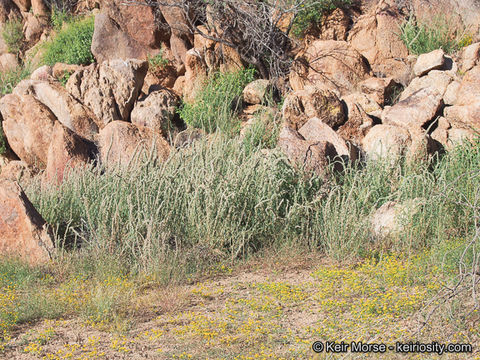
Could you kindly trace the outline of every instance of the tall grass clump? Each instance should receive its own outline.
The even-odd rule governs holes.
[[[241,95],[245,86],[254,79],[254,69],[247,69],[235,72],[225,73],[217,72],[210,76],[205,85],[198,94],[193,103],[185,103],[179,111],[181,118],[190,126],[203,129],[210,133],[214,132],[218,129],[227,133],[232,133],[239,128],[240,123],[236,115],[241,105]]]
[[[2,36],[7,46],[9,52],[12,53],[17,54],[21,51],[24,38],[23,29],[23,25],[21,19],[17,18],[11,19],[6,21],[4,25],[3,24]]]
[[[52,40],[45,45],[45,52],[43,60],[48,65],[53,65],[58,62],[72,64],[87,65],[94,62],[94,58],[91,52],[91,46],[94,29],[94,17],[92,16],[84,19],[74,20],[62,28]]]
[[[441,48],[447,53],[452,53],[460,48],[462,44],[466,44],[465,39],[460,36],[453,33],[450,23],[442,18],[433,19],[431,23],[426,23],[419,21],[413,17],[411,17],[400,26],[400,36],[402,40],[411,54],[420,55]]]
[[[31,188],[29,192],[32,200],[46,220],[59,230],[60,239],[77,238],[84,248],[99,253],[114,252],[129,260],[132,268],[161,267],[189,256],[195,258],[197,263],[217,257],[234,258],[272,243],[281,243],[289,232],[299,230],[289,226],[290,208],[295,202],[307,202],[319,186],[319,182],[302,177],[278,154],[265,157],[260,153],[249,153],[237,140],[220,137],[215,140],[200,143],[188,151],[178,151],[164,164],[158,165],[151,161],[146,161],[133,170],[123,169],[108,170],[102,175],[100,170],[94,168],[71,175],[62,185],[40,193]],[[195,261],[189,261],[190,266],[195,266]]]
[[[262,152],[263,144],[252,145],[217,133],[212,138],[198,143],[189,149],[175,151],[167,162],[159,164],[152,160],[143,160],[132,168],[94,169],[73,173],[62,185],[38,192],[36,185],[29,188],[28,194],[39,211],[56,230],[59,240],[79,244],[89,257],[102,259],[106,256],[120,256],[131,270],[161,269],[170,278],[173,271],[190,273],[217,259],[235,259],[269,247],[280,248],[285,246],[316,249],[338,260],[352,260],[384,252],[414,253],[423,249],[433,249],[437,257],[431,261],[437,262],[444,252],[441,245],[453,241],[464,244],[473,237],[475,209],[464,205],[466,201],[474,203],[480,186],[480,142],[464,145],[450,152],[441,159],[416,163],[409,161],[370,161],[362,165],[346,165],[344,171],[326,181],[307,174],[291,166],[281,153],[274,149],[267,153]],[[387,201],[416,204],[417,211],[412,210],[404,231],[385,239],[376,238],[371,231],[371,215]]]

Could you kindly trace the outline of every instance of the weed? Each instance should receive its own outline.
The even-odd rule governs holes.
[[[411,17],[400,26],[400,36],[402,40],[411,54],[419,55],[424,53],[428,53],[439,48],[443,49],[447,53],[451,53],[468,44],[471,40],[466,36],[459,37],[458,35],[452,34],[451,26],[448,21],[440,17],[435,19],[430,23],[424,23],[419,21],[413,17]]]
[[[58,62],[70,64],[88,65],[94,61],[93,55],[91,52],[91,46],[94,29],[94,16],[83,19],[74,21],[70,23],[65,27],[61,29],[58,33],[52,40],[45,44],[44,62],[48,65],[53,65]]]
[[[31,68],[27,63],[26,65],[20,66],[13,70],[6,71],[0,73],[0,96],[2,96],[11,93],[17,84],[21,81],[29,77],[31,73]]]
[[[293,22],[292,32],[296,37],[300,37],[313,25],[319,23],[324,15],[329,13],[338,8],[347,8],[351,5],[352,1],[350,0],[324,0],[320,1],[312,0],[306,0],[301,6],[301,10],[297,13]]]
[[[241,105],[240,97],[245,86],[254,79],[254,69],[249,69],[230,73],[215,73],[208,79],[205,85],[196,98],[193,104],[185,103],[178,112],[187,125],[203,129],[210,133],[214,132],[218,129],[226,133],[232,134],[238,131],[240,123],[236,115]]]
[[[50,19],[52,26],[55,31],[59,32],[62,30],[63,26],[74,21],[72,14],[60,9],[59,11],[59,9],[55,7],[52,11]]]
[[[4,40],[10,53],[19,54],[22,48],[23,44],[24,37],[23,32],[23,25],[21,19],[10,19],[12,20],[7,20],[3,27],[2,34]]]
[[[169,62],[167,58],[166,60],[164,57],[163,51],[163,47],[158,54],[154,56],[148,56],[149,67],[149,71],[150,71],[154,74],[156,74],[162,71],[167,66]]]

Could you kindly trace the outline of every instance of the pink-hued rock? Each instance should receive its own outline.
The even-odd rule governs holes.
[[[57,122],[54,128],[52,139],[48,151],[47,166],[44,174],[46,181],[54,183],[61,183],[70,169],[72,169],[85,166],[91,159],[94,149],[93,145],[88,143],[73,132],[58,122]]]
[[[342,95],[353,92],[360,82],[371,76],[370,68],[367,60],[357,51],[346,42],[342,41],[327,41],[317,40],[296,56],[295,63],[290,75],[290,84],[294,90],[301,90],[307,85],[315,85],[333,88]]]
[[[47,152],[52,138],[53,130],[56,121],[56,117],[47,107],[37,100],[31,95],[18,96],[14,94],[9,94],[0,99],[0,111],[4,120],[2,124],[9,146],[18,157],[29,165],[35,168],[42,169],[46,168],[47,158]]]
[[[31,203],[23,191],[17,183],[10,180],[2,179],[0,182],[0,256],[18,257],[34,265],[36,265],[48,262],[54,254],[53,238],[45,221]]]
[[[105,128],[100,131],[99,138],[99,148],[101,161],[105,166],[120,165],[124,166],[130,163],[134,157],[139,155],[142,151],[146,151],[148,154],[154,149],[159,160],[166,160],[170,152],[170,147],[167,141],[158,133],[148,128],[130,123],[121,121],[115,121],[108,124]]]

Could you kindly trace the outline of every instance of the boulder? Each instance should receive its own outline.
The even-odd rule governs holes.
[[[373,77],[361,82],[359,85],[362,93],[369,95],[381,106],[391,101],[391,99],[395,92],[399,90],[401,86],[392,77],[386,78],[380,78]]]
[[[296,91],[305,88],[306,85],[314,85],[328,87],[332,87],[342,95],[353,92],[360,82],[371,76],[370,69],[368,62],[365,58],[346,42],[340,41],[326,41],[318,40],[313,42],[296,56],[293,68],[289,76],[292,89]]]
[[[427,88],[432,90],[438,93],[443,97],[449,85],[454,81],[454,77],[450,73],[438,70],[434,70],[429,72],[427,76],[418,77],[412,80],[412,81],[409,85],[402,93],[399,100],[402,101],[409,97],[420,90]]]
[[[69,79],[66,86],[68,92],[85,105],[90,108],[98,119],[100,128],[115,120],[119,120],[128,121],[132,110],[141,90],[148,67],[148,62],[139,60],[129,59],[131,60],[113,60],[105,62],[101,64],[93,64],[74,73]]]
[[[31,6],[31,0],[12,0],[21,12],[27,12],[30,10]]]
[[[417,91],[410,96],[394,105],[390,109],[386,110],[382,118],[384,124],[391,125],[395,125],[407,128],[411,132],[420,131],[423,127],[427,127],[436,118],[443,106],[443,96],[434,90],[428,88]]]
[[[474,43],[462,49],[462,51],[460,57],[461,61],[460,59],[461,64],[460,69],[463,73],[465,73],[480,63],[480,43]]]
[[[451,35],[462,34],[478,34],[480,21],[480,5],[477,0],[438,0],[434,1],[428,0],[410,0],[410,10],[414,13],[417,20],[430,26],[441,26],[447,23]]]
[[[8,179],[20,183],[31,180],[35,176],[35,171],[31,168],[24,162],[19,160],[13,160],[8,163],[1,168],[0,178],[4,179]]]
[[[334,147],[338,155],[346,160],[351,159],[356,161],[356,155],[343,139],[330,127],[326,124],[322,122],[319,118],[311,118],[297,131],[306,141],[313,142],[326,142],[331,143]]]
[[[476,131],[480,131],[480,102],[477,102],[470,105],[458,105],[447,107],[445,108],[444,113],[445,118],[453,125],[457,127],[465,128],[469,128]]]
[[[457,101],[458,92],[461,84],[460,81],[452,81],[447,87],[445,91],[443,99],[446,106],[447,105],[454,105]]]
[[[372,214],[371,219],[372,232],[377,240],[382,240],[388,237],[395,236],[399,236],[404,233],[411,222],[413,217],[421,211],[421,206],[426,200],[417,198],[415,199],[411,199],[401,203],[393,201],[389,201],[384,204]]]
[[[440,150],[441,146],[437,143],[427,134],[423,131],[417,130],[411,132],[406,128],[400,126],[380,124],[373,126],[364,138],[362,142],[362,147],[368,159],[374,160],[387,159],[393,163],[403,156],[410,162],[414,163],[416,161],[426,159],[432,154]]]
[[[303,126],[309,119],[315,117],[320,119],[326,124],[333,128],[337,128],[346,121],[345,107],[333,91],[310,86],[308,86],[304,89],[295,91],[287,96],[282,109],[282,113],[285,124],[292,129],[297,130]]]
[[[31,80],[44,81],[52,81],[54,80],[53,76],[52,67],[47,65],[44,65],[37,69],[31,74],[30,78]]]
[[[264,102],[268,93],[271,89],[270,81],[263,79],[259,79],[250,83],[244,88],[243,93],[243,99],[245,103],[250,104],[260,104]]]
[[[360,148],[364,137],[373,126],[373,121],[363,109],[362,107],[355,103],[347,104],[348,109],[347,122],[340,127],[337,132],[343,139],[354,145],[358,148]]]
[[[28,44],[33,44],[37,43],[48,26],[48,22],[47,18],[38,16],[31,13],[27,13],[24,24],[23,31],[25,38]]]
[[[48,16],[49,14],[49,10],[45,3],[45,0],[31,0],[32,11],[35,16],[40,17]]]
[[[382,112],[381,106],[377,103],[372,95],[368,95],[363,93],[356,92],[343,97],[342,100],[344,101],[348,108],[350,108],[352,104],[356,104],[360,106],[367,114],[376,117],[380,117]]]
[[[365,152],[368,159],[373,160],[378,160],[384,158],[388,158],[395,161],[406,154],[408,148],[411,143],[411,137],[409,131],[406,129],[398,126],[388,125],[375,125],[371,129],[364,138],[362,142],[362,147]]]
[[[53,131],[52,140],[48,149],[46,170],[44,175],[47,182],[56,183],[61,183],[70,170],[79,167],[84,167],[87,163],[93,159],[95,152],[95,148],[93,144],[87,142],[72,131],[57,121]]]
[[[451,124],[461,128],[470,128],[476,131],[480,131],[480,66],[476,66],[466,73],[457,89],[456,94],[452,94],[454,106],[446,107],[444,111],[444,115]]]
[[[440,48],[429,53],[421,54],[418,58],[416,63],[413,68],[414,74],[418,77],[425,75],[432,70],[437,70],[442,69],[445,65],[446,60],[444,51]]]
[[[168,32],[162,31],[156,21],[154,10],[153,6],[148,6],[146,1],[142,0],[128,4],[124,1],[120,0],[113,0],[109,1],[103,1],[101,5],[102,11],[96,16],[95,23],[95,29],[92,41],[92,52],[98,62],[103,62],[108,60],[137,58],[138,59],[146,59],[149,54],[155,54],[160,47],[163,41],[167,41],[169,36]]]
[[[183,87],[183,93],[184,101],[190,103],[194,102],[198,92],[202,90],[205,81],[207,77],[207,67],[201,52],[196,49],[192,49],[187,52],[185,58],[185,67],[186,69]],[[178,85],[174,84],[174,89]]]
[[[3,256],[9,256],[18,257],[28,262],[33,265],[36,265],[48,262],[54,254],[54,245],[53,237],[45,221],[34,207],[18,184],[10,180],[0,180],[0,254]]]
[[[480,101],[480,66],[476,66],[467,72],[461,81],[460,86],[458,89],[457,98],[455,105],[466,106]]]
[[[278,146],[285,154],[291,163],[297,167],[309,173],[314,173],[324,178],[328,175],[329,166],[330,162],[336,158],[337,154],[334,147],[331,143],[324,141],[307,141],[296,131],[287,127],[283,127],[279,135]]]
[[[436,141],[440,143],[446,150],[450,150],[459,144],[465,141],[471,141],[477,137],[479,133],[472,129],[465,126],[463,127],[459,127],[458,128],[459,124],[455,124],[456,127],[452,127],[452,125],[445,117],[440,117],[436,129],[432,132],[431,137]]]
[[[349,33],[348,40],[352,47],[368,59],[370,64],[378,64],[383,63],[388,59],[399,59],[408,57],[408,52],[406,47],[398,35],[400,25],[404,19],[404,14],[394,5],[389,4],[384,1],[379,1],[377,5],[362,16],[360,16]],[[386,76],[394,75],[391,73]]]
[[[0,55],[0,71],[3,72],[7,72],[16,70],[19,66],[18,60],[16,55],[10,53],[7,53]]]
[[[40,169],[44,169],[47,162],[47,152],[51,140],[56,119],[55,115],[44,105],[31,95],[18,96],[14,94],[9,94],[0,99],[0,111],[4,120],[2,124],[5,135],[12,150],[18,157],[30,166]]]
[[[20,96],[27,94],[32,95],[39,101],[50,109],[50,110],[56,117],[58,121],[81,137],[88,140],[93,141],[98,133],[100,125],[102,125],[90,109],[83,105],[71,95],[67,91],[59,82],[24,80],[15,88],[14,93]]]
[[[343,41],[347,40],[347,35],[350,28],[351,19],[350,18],[346,11],[340,8],[338,8],[328,14],[322,17],[319,26],[319,35],[314,37],[323,40],[330,40]]]
[[[168,158],[170,150],[168,142],[158,133],[148,128],[122,121],[115,121],[110,123],[104,128],[100,132],[98,141],[101,161],[107,167],[120,165],[121,166],[126,166],[145,151],[149,155],[153,150],[160,161]]]
[[[149,128],[158,133],[168,136],[174,128],[174,120],[176,113],[177,106],[179,105],[180,101],[179,97],[171,91],[165,90],[159,90],[152,93],[142,101],[137,102],[131,114],[131,122],[136,125]]]
[[[171,49],[178,64],[182,64],[186,62],[186,55],[188,50],[192,48],[193,41],[193,37],[190,30],[190,27],[183,11],[177,6],[171,6],[175,4],[175,0],[164,0],[159,6],[161,12],[163,17],[170,28],[171,34],[169,41]]]

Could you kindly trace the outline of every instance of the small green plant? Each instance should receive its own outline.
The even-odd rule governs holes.
[[[148,56],[149,68],[150,71],[155,74],[161,71],[167,66],[169,62],[168,59],[164,59],[163,49],[161,49],[159,53],[157,55],[153,56]]]
[[[338,8],[346,8],[350,6],[352,1],[350,0],[308,0],[303,4],[301,6],[301,10],[297,13],[293,22],[292,32],[295,37],[300,37],[313,25],[320,22],[323,16],[334,10]]]
[[[55,31],[61,31],[62,28],[64,24],[67,24],[73,21],[73,16],[69,13],[63,10],[55,8],[52,11],[50,20],[52,25]]]
[[[22,80],[26,79],[31,73],[30,65],[26,65],[17,67],[16,69],[3,72],[0,73],[0,96],[2,96],[11,93],[17,84]]]
[[[239,107],[241,102],[240,97],[245,86],[254,79],[254,69],[247,69],[229,73],[215,73],[208,79],[206,84],[195,100],[193,104],[185,103],[179,111],[181,117],[187,125],[203,129],[210,133],[214,132],[218,129],[227,133],[232,133],[239,129],[239,122],[235,114]]]
[[[441,48],[447,53],[451,53],[468,44],[470,40],[465,36],[458,37],[452,30],[451,24],[440,17],[427,24],[419,21],[413,17],[411,17],[400,26],[400,36],[402,40],[411,54],[419,55],[425,53]]]
[[[71,73],[67,71],[64,71],[64,73],[58,80],[61,84],[61,85],[65,87],[68,81],[71,76]]]
[[[17,54],[21,51],[23,43],[24,38],[22,21],[19,19],[13,19],[7,21],[4,25],[2,33],[3,38],[7,46],[9,52],[12,53]]]
[[[46,44],[44,59],[45,64],[52,65],[59,62],[63,63],[72,64],[86,65],[94,62],[94,58],[91,52],[91,46],[94,29],[94,17],[89,17],[87,18],[71,22],[61,30],[58,33],[51,41]]]
[[[4,155],[6,152],[7,148],[7,144],[5,136],[3,129],[2,122],[0,122],[0,155]]]

